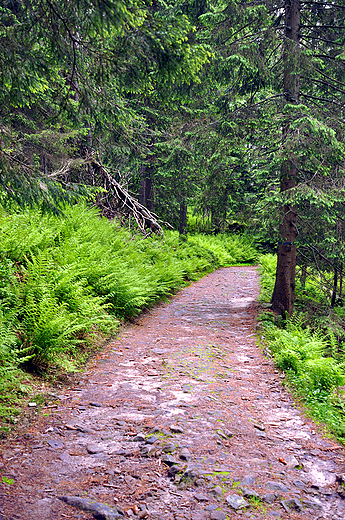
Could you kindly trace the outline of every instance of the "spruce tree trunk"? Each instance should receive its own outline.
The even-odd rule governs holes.
[[[343,280],[343,263],[340,264],[339,281],[339,298],[342,298]]]
[[[331,308],[333,309],[335,305],[336,301],[337,292],[338,278],[338,272],[336,268],[335,267],[334,273],[333,288],[331,300]]]
[[[153,166],[148,166],[142,165],[141,170],[141,183],[139,197],[139,202],[152,212],[154,209],[154,187]]]
[[[220,221],[217,209],[213,208],[211,210],[211,227],[212,231],[215,235],[219,233],[220,231]]]
[[[285,317],[285,313],[292,314],[294,308],[295,288],[296,247],[293,243],[297,236],[297,214],[295,208],[290,204],[286,204],[282,208],[283,212],[281,230],[282,239],[278,246],[278,258],[275,285],[272,298],[272,309]],[[299,104],[299,77],[300,55],[299,47],[300,29],[300,0],[285,0],[285,42],[283,60],[284,58],[284,96],[288,104]],[[281,167],[280,184],[280,192],[282,193],[295,187],[298,181],[297,159],[291,152],[289,157],[284,160]],[[289,140],[290,148],[292,136],[289,121],[286,121],[282,136],[283,146]]]
[[[186,236],[187,234],[187,203],[185,199],[183,199],[180,203],[179,225],[179,235],[182,236]]]
[[[147,155],[146,160],[146,164],[141,165],[141,173],[139,197],[139,202],[146,207],[150,211],[154,211],[154,180],[155,164],[155,160],[153,155]],[[150,98],[146,97],[144,103],[148,110],[147,123],[149,128],[154,131],[156,123],[155,119],[153,115],[150,111],[151,105]],[[153,150],[154,148],[155,140],[152,134],[149,145]],[[157,1],[153,0],[152,5],[152,9],[154,13],[157,6]]]
[[[303,290],[305,289],[307,274],[307,266],[305,265],[302,266],[301,281],[300,279],[301,286]]]

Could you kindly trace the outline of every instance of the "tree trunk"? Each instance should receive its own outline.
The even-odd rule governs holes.
[[[139,197],[139,202],[150,211],[154,211],[154,183],[155,161],[154,155],[148,153],[145,160],[146,164],[142,164],[141,169],[141,173]],[[148,114],[146,119],[148,127],[153,133],[157,122],[151,110],[151,104],[150,99],[148,96],[144,101],[144,105],[149,109]],[[155,139],[152,132],[149,145],[151,150],[154,150]],[[152,5],[152,11],[155,12],[157,8],[157,4],[156,0],[153,0]]]
[[[139,197],[139,202],[152,212],[154,209],[154,189],[153,166],[147,166],[143,165],[141,168],[141,183]]]
[[[179,227],[179,235],[182,236],[186,236],[187,234],[187,203],[185,199],[182,199],[180,203]]]
[[[217,209],[213,208],[211,210],[211,227],[212,231],[216,236],[219,232],[220,234],[220,221]]]
[[[307,275],[307,266],[305,265],[302,266],[301,278],[300,280],[302,289],[305,290],[306,281]]]
[[[295,291],[296,246],[293,243],[297,235],[297,213],[290,204],[283,205],[283,219],[281,229],[283,241],[278,244],[278,255],[276,277],[274,290],[272,298],[272,306],[273,310],[285,316],[287,312],[290,316],[294,310]],[[297,169],[291,161],[285,161],[282,166],[281,171],[281,178],[280,189],[282,193],[296,186]]]
[[[335,267],[334,275],[333,288],[331,300],[331,308],[334,308],[336,301],[337,292],[338,278],[338,272],[336,268]]]
[[[342,298],[343,281],[343,263],[340,264],[339,280],[340,278],[339,291],[339,298]]]
[[[46,175],[48,174],[49,170],[49,160],[46,154],[46,153],[43,152],[40,156],[39,160],[40,162],[40,170]]]
[[[294,308],[295,288],[296,247],[293,243],[297,236],[297,214],[295,208],[288,203],[283,206],[283,215],[281,229],[282,240],[278,245],[278,258],[275,285],[272,298],[272,309],[285,317],[285,313],[292,314]],[[284,96],[288,104],[297,104],[299,100],[299,76],[300,54],[299,48],[300,28],[300,0],[285,0],[285,42],[283,59],[284,63]],[[280,184],[280,192],[283,193],[294,188],[297,184],[298,177],[297,160],[291,152],[289,157],[284,160],[281,167]],[[290,147],[292,137],[289,121],[286,121],[282,136],[283,146],[288,140]]]

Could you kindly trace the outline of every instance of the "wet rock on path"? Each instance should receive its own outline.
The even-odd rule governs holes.
[[[183,290],[166,303],[146,314],[134,325],[127,326],[88,371],[77,386],[53,396],[50,402],[16,438],[2,443],[0,465],[3,480],[0,491],[0,520],[49,520],[107,518],[144,518],[160,520],[224,520],[242,517],[260,520],[273,518],[343,520],[345,516],[343,488],[345,469],[342,447],[322,437],[313,423],[294,407],[292,399],[281,385],[280,378],[272,363],[263,356],[255,341],[255,300],[258,295],[258,273],[254,267],[235,267],[218,270]]]

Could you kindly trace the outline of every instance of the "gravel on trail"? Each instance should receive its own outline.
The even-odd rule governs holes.
[[[191,520],[262,519],[345,520],[344,484],[345,470],[343,447],[324,437],[316,425],[295,407],[291,396],[281,385],[282,376],[257,346],[255,332],[258,289],[258,273],[256,267],[232,267],[217,270],[185,288],[167,302],[142,315],[135,324],[125,326],[117,338],[107,346],[74,386],[51,395],[45,406],[30,408],[31,422],[17,429],[16,437],[2,441],[0,448],[0,520],[124,519]]]

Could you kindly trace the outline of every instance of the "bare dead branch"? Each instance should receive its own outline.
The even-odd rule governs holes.
[[[109,195],[115,197],[122,208],[124,210],[132,216],[141,232],[147,237],[154,233],[161,235],[164,239],[164,233],[161,224],[163,224],[171,228],[173,227],[168,223],[160,221],[157,215],[150,211],[138,201],[119,183],[115,179],[105,166],[100,163],[92,156],[87,162],[97,173],[103,180],[103,186],[106,191],[106,197],[109,203]]]

